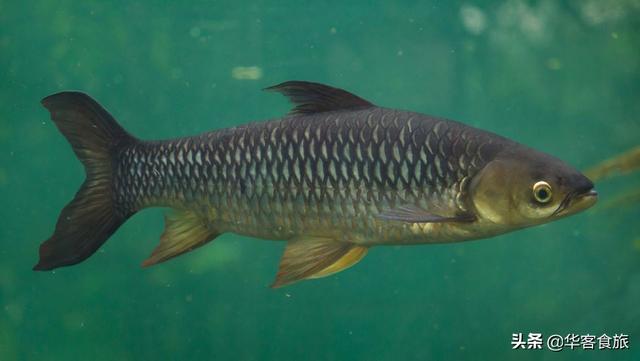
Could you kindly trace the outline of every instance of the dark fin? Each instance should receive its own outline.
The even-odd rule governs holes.
[[[408,204],[410,205],[404,205],[394,208],[385,210],[377,215],[378,218],[385,220],[398,221],[410,223],[427,223],[456,222],[470,222],[476,219],[474,216],[469,214],[460,214],[453,217],[445,217],[433,214],[417,206]]]
[[[71,145],[75,153],[85,167],[86,178],[73,200],[63,208],[58,219],[54,234],[40,246],[40,260],[33,270],[49,270],[78,263],[84,260],[94,253],[116,230],[132,214],[118,208],[114,203],[112,179],[113,155],[119,147],[137,141],[120,127],[112,116],[96,102],[85,94],[76,92],[62,92],[43,99],[41,104],[50,111],[52,120]]]
[[[347,242],[339,242],[332,239],[322,238],[309,238],[289,242],[285,250],[281,259],[278,273],[275,280],[271,286],[273,288],[278,288],[304,279],[324,277],[341,271],[353,265],[362,259],[367,254],[367,247],[362,246]]]
[[[287,97],[295,106],[288,114],[307,114],[338,110],[355,109],[365,108],[374,106],[373,104],[355,95],[344,90],[317,83],[302,81],[288,81],[277,85],[266,88],[264,90],[280,92]]]
[[[147,267],[153,265],[163,262],[199,247],[216,238],[219,234],[210,227],[210,223],[205,219],[194,212],[185,210],[183,211],[177,211],[165,217],[165,229],[160,238],[160,242],[149,257],[142,263],[143,267]]]

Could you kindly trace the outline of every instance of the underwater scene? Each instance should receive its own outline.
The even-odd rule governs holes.
[[[640,360],[640,2],[635,0],[371,1],[0,1],[0,360]]]

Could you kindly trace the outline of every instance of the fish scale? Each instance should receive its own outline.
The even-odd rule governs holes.
[[[414,113],[378,108],[352,112],[293,116],[277,120],[213,132],[183,139],[137,144],[121,151],[115,185],[118,203],[131,210],[159,205],[180,208],[197,208],[216,228],[268,238],[290,238],[306,234],[323,234],[331,227],[330,235],[341,234],[343,238],[381,243],[392,242],[391,236],[402,237],[411,232],[404,225],[388,224],[384,227],[377,226],[381,221],[374,219],[376,213],[403,203],[414,203],[451,214],[466,210],[456,198],[461,190],[457,187],[464,178],[474,173],[483,163],[478,153],[470,155],[472,162],[458,162],[465,150],[478,147],[456,147],[463,134],[462,126]],[[469,141],[488,141],[480,136]],[[158,158],[166,160],[161,162],[152,161]],[[457,161],[447,162],[452,156]]]

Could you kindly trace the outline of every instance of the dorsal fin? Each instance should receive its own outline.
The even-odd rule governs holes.
[[[365,108],[375,105],[355,95],[344,90],[317,83],[302,81],[288,81],[277,85],[266,88],[264,90],[280,92],[285,96],[295,105],[289,114],[307,114],[338,110]]]

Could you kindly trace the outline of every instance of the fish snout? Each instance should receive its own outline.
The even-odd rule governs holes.
[[[581,177],[576,187],[577,193],[580,194],[584,194],[588,193],[592,191],[595,192],[594,188],[594,184],[590,179],[583,175],[581,175]],[[597,191],[596,194],[597,196]]]
[[[580,180],[577,185],[576,190],[576,195],[579,197],[587,197],[597,199],[598,194],[594,187],[595,187],[594,183],[590,179],[583,175],[582,174]]]
[[[585,176],[581,176],[579,183],[576,185],[575,189],[574,194],[570,202],[570,207],[574,213],[588,208],[592,206],[597,202],[598,194],[594,187],[594,183],[589,179]]]
[[[594,188],[593,182],[585,176],[581,174],[576,174],[574,177],[570,178],[566,195],[558,207],[552,215],[555,217],[562,217],[576,213],[586,209],[592,206],[596,203],[598,195],[597,191]]]

